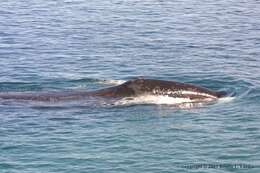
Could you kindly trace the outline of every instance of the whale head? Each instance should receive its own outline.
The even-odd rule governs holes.
[[[156,80],[150,79],[137,79],[133,80],[130,80],[114,88],[113,94],[117,96],[125,97],[126,96],[152,95],[160,95],[178,98],[188,98],[192,100],[199,100],[208,99],[213,100],[226,96],[226,92],[218,92],[210,90],[206,88],[197,86],[190,84],[183,83],[171,81]]]

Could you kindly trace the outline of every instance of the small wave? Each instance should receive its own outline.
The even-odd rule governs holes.
[[[115,85],[119,85],[122,84],[126,82],[125,80],[99,80],[96,82],[103,84]]]
[[[70,83],[94,83],[102,84],[113,85],[119,85],[127,81],[125,80],[115,80],[103,79],[87,78],[81,78],[83,79],[69,80]]]

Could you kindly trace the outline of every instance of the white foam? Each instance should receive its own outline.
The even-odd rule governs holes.
[[[235,99],[235,97],[225,97],[221,98],[218,100],[220,103],[224,103],[229,102]]]
[[[144,104],[148,104],[167,105],[171,105],[187,107],[192,107],[192,105],[197,104],[198,104],[198,101],[195,101],[188,98],[180,98],[170,97],[166,95],[140,95],[142,96],[132,97],[127,97],[119,100],[115,102],[115,105],[131,105]],[[201,103],[205,103],[206,101],[210,101],[213,99],[205,99],[201,101]]]
[[[113,85],[118,85],[122,84],[126,82],[125,80],[101,80],[97,82],[99,83]]]

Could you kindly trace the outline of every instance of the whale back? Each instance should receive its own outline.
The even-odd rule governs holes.
[[[130,96],[147,95],[145,94],[152,95],[166,95],[172,97],[178,97],[194,99],[201,99],[210,98],[214,99],[219,98],[224,96],[226,94],[223,92],[216,92],[203,87],[196,86],[191,84],[182,83],[173,81],[156,80],[150,79],[136,79],[134,80],[130,80],[118,86],[113,87],[98,91],[98,94],[104,96],[128,97]]]

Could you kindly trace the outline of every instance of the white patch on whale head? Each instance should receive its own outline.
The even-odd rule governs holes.
[[[182,108],[190,108],[199,106],[204,105],[204,104],[215,100],[216,99],[208,98],[201,100],[191,100],[190,98],[180,97],[172,97],[165,95],[139,95],[141,96],[131,97],[126,97],[119,100],[114,103],[114,105],[120,106],[129,105],[149,104],[164,105],[171,105]]]
[[[123,98],[119,100],[114,104],[119,105],[124,105],[147,104],[177,104],[185,102],[190,102],[192,101],[188,98],[175,98],[167,96],[159,95],[140,95],[142,96],[133,97],[129,97]]]
[[[191,95],[202,96],[215,99],[218,97],[205,93],[190,91],[183,90],[173,91],[169,90],[171,89],[164,90],[158,89],[154,89],[153,91],[152,89],[152,93],[156,95],[176,95],[176,97],[181,95],[185,96],[183,95]]]

